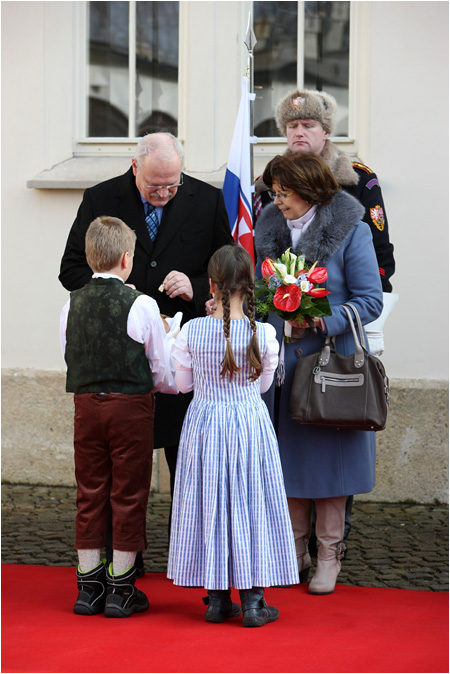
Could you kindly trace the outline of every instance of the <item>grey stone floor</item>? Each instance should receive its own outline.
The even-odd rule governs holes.
[[[348,553],[337,582],[350,585],[438,591],[448,591],[448,505],[421,505],[410,503],[356,503],[353,508],[352,529],[348,541]],[[77,556],[73,546],[76,488],[2,484],[2,563],[33,564],[55,566],[77,566]],[[147,572],[165,572],[168,554],[167,527],[171,496],[152,494],[148,505],[147,522],[149,547],[143,554]]]

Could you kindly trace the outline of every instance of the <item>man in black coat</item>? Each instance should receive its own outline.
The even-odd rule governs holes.
[[[85,259],[85,234],[91,222],[98,216],[107,215],[121,218],[136,234],[137,238],[132,272],[127,282],[155,299],[162,314],[173,316],[181,310],[184,322],[205,314],[205,303],[209,297],[207,267],[210,257],[220,247],[233,242],[222,192],[206,183],[183,174],[183,149],[177,138],[167,133],[153,133],[140,139],[130,169],[123,175],[108,180],[86,190],[75,220],[70,231],[61,263],[59,279],[63,286],[70,291],[83,287],[91,278],[92,272]],[[173,491],[177,451],[184,415],[193,394],[166,395],[157,393],[154,435],[154,447],[164,447],[170,471],[171,487]],[[152,230],[154,215],[158,218],[156,236]]]

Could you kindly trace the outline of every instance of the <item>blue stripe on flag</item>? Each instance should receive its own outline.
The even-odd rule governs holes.
[[[222,190],[228,215],[230,225],[232,233],[233,233],[237,223],[240,186],[240,179],[228,169],[226,169],[226,173]]]

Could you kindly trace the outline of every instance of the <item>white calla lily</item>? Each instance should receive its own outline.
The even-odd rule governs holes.
[[[284,280],[288,272],[287,271],[287,266],[281,263],[274,263],[274,266],[275,268],[279,273],[282,279]]]
[[[302,280],[299,285],[302,292],[308,292],[312,284],[308,281],[306,280]]]
[[[293,275],[295,274],[297,261],[297,257],[294,253],[290,252],[288,254],[289,261],[288,259],[288,266],[289,272],[292,276]]]
[[[292,284],[296,284],[297,280],[297,278],[289,274],[288,274],[284,277],[283,282],[284,284],[288,285]]]

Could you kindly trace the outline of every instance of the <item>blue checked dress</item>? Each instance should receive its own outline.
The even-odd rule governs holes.
[[[299,578],[292,530],[288,510],[276,437],[266,406],[260,395],[260,380],[249,382],[246,352],[251,336],[250,322],[247,318],[231,321],[231,340],[237,364],[243,369],[229,381],[229,377],[222,378],[220,372],[226,344],[222,321],[208,316],[192,320],[183,327],[171,352],[178,369],[186,369],[186,362],[193,364],[194,396],[186,414],[179,446],[172,514],[171,535],[167,576],[178,586],[203,586],[208,589],[248,588],[298,583]],[[274,344],[271,325],[257,323],[257,332],[263,364],[271,362],[272,372],[276,366],[278,346]]]

